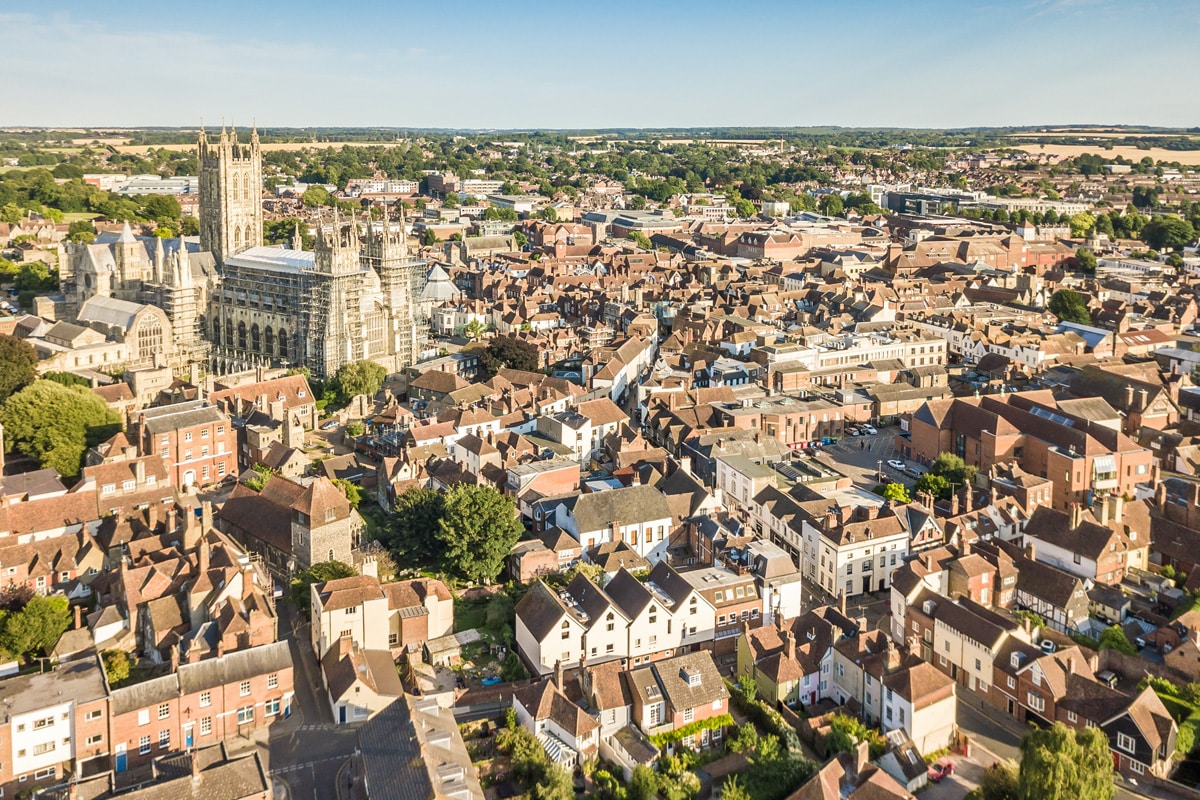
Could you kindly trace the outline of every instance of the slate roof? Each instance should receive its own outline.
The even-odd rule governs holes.
[[[666,499],[656,488],[648,486],[634,486],[582,495],[577,499],[573,512],[581,534],[607,529],[613,524],[625,525],[670,519],[672,515]]]

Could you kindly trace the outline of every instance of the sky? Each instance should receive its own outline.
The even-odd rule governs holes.
[[[204,0],[197,2],[61,0],[22,6],[36,12],[0,10],[0,72],[21,99],[0,109],[0,126],[182,126],[257,123],[261,126],[380,126],[484,129],[744,126],[949,127],[1095,123],[1200,126],[1200,4],[1194,0],[704,0],[604,0],[600,2],[521,0],[360,0],[348,3],[311,0]]]

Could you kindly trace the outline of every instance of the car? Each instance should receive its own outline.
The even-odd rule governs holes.
[[[848,428],[848,432],[850,436],[855,437],[862,436],[858,428]]]
[[[1053,654],[1057,648],[1056,644],[1051,639],[1042,639],[1039,645],[1043,653],[1048,654]]]
[[[336,420],[330,420],[320,426],[321,431],[328,431],[336,429],[341,424]]]
[[[878,435],[878,429],[871,425],[863,426],[866,434],[869,435]]]
[[[932,782],[936,783],[949,776],[955,772],[955,768],[954,763],[948,760],[940,760],[929,767],[928,772],[928,779]]]
[[[906,466],[904,460],[894,459],[890,459],[885,463],[890,467],[896,470],[903,472]]]
[[[1106,685],[1111,689],[1115,689],[1119,679],[1118,674],[1111,670],[1103,670],[1096,674],[1098,680]]]
[[[903,472],[916,480],[924,474],[924,470],[912,465],[903,467]]]

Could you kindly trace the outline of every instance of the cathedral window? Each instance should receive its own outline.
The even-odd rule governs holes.
[[[233,241],[233,245],[235,250],[239,250],[241,247],[241,230],[240,226],[235,226],[234,229]]]
[[[219,320],[213,320],[213,341],[219,344],[221,341],[221,329]]]
[[[279,332],[278,355],[283,358],[288,358],[288,337],[286,329],[281,329]]]
[[[232,176],[230,198],[232,199],[236,199],[238,194],[239,188],[239,179],[236,174]]]
[[[259,326],[255,323],[251,328],[250,332],[251,342],[251,349],[256,352],[261,351],[261,338]]]
[[[237,330],[237,347],[244,350],[247,346],[247,330],[244,322],[239,322]]]
[[[274,335],[272,327],[268,326],[265,330],[265,352],[268,354],[274,354]]]
[[[226,319],[225,324],[225,339],[224,344],[227,346],[232,346],[234,341],[233,328],[233,324],[231,319]]]

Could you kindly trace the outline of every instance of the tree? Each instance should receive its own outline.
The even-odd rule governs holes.
[[[1095,253],[1088,249],[1080,247],[1076,251],[1075,258],[1077,266],[1085,273],[1094,273],[1097,266],[1097,259]]]
[[[47,380],[53,381],[61,384],[65,386],[78,386],[90,388],[92,384],[87,379],[74,373],[57,371],[48,371],[42,377]]]
[[[307,619],[311,616],[311,586],[325,581],[355,576],[359,573],[351,566],[339,561],[317,562],[292,577],[290,585],[290,599],[297,610]]]
[[[317,207],[330,205],[332,197],[329,191],[322,186],[318,185],[314,185],[307,188],[301,197],[303,204],[307,207]]]
[[[1155,250],[1176,249],[1180,248],[1192,241],[1196,236],[1196,232],[1191,222],[1174,215],[1154,216],[1141,230],[1141,239]]]
[[[340,489],[354,508],[358,508],[362,499],[362,489],[357,485],[348,480],[340,478],[336,478],[331,482]]]
[[[180,223],[180,236],[194,236],[200,234],[199,223],[199,218],[192,215],[182,216]]]
[[[1092,321],[1087,305],[1082,295],[1069,289],[1063,289],[1053,293],[1047,309],[1063,322],[1073,322],[1086,325],[1091,325]]]
[[[1127,655],[1136,656],[1138,651],[1136,646],[1130,641],[1120,625],[1112,625],[1104,630],[1099,638],[1101,651],[1112,649]]]
[[[522,249],[528,245],[529,239],[524,233],[518,230],[513,232],[513,236],[514,242],[519,249]]]
[[[340,395],[347,401],[360,394],[372,397],[379,392],[387,375],[386,369],[377,363],[365,359],[341,365],[335,374],[334,381]]]
[[[459,207],[461,204],[461,198],[456,192],[450,192],[445,195],[443,204],[445,208],[453,209]]]
[[[568,771],[558,764],[547,764],[544,770],[542,779],[535,784],[530,794],[531,800],[575,800],[575,793],[572,776]]]
[[[1010,761],[1001,761],[993,764],[987,769],[981,779],[978,787],[967,795],[966,800],[1018,800],[1018,769],[1016,764]]]
[[[1085,237],[1091,232],[1095,225],[1095,217],[1089,212],[1083,211],[1071,216],[1069,220],[1072,237]]]
[[[438,522],[437,537],[443,547],[443,559],[448,570],[472,581],[491,582],[502,570],[505,558],[518,540],[523,529],[512,500],[491,486],[459,484],[446,493],[443,513]]]
[[[386,537],[388,546],[396,555],[398,563],[410,563],[418,566],[433,565],[439,550],[436,540],[436,533],[444,508],[444,494],[433,489],[416,487],[411,487],[397,497],[393,509],[394,513]]]
[[[13,394],[33,382],[37,378],[36,366],[38,359],[36,351],[26,341],[5,335],[0,335],[0,404]]]
[[[35,595],[21,610],[9,615],[0,634],[0,646],[10,653],[19,656],[28,656],[36,652],[48,652],[68,628],[71,617],[68,600],[64,597]]]
[[[723,800],[752,800],[751,795],[741,783],[736,774],[731,776],[726,780],[721,789],[720,796]]]
[[[907,504],[911,502],[911,498],[903,484],[897,483],[887,483],[880,488],[876,493],[888,500],[892,500],[898,503]]]
[[[628,785],[626,797],[630,800],[653,800],[657,797],[658,785],[658,778],[653,769],[643,764],[635,767]]]
[[[844,211],[844,203],[840,195],[833,193],[822,195],[818,203],[818,209],[820,213],[826,216],[841,216]]]
[[[914,491],[931,493],[939,499],[949,499],[956,489],[972,481],[977,471],[976,467],[966,465],[962,458],[952,453],[944,452],[939,454],[927,472],[919,478],[914,486]]]
[[[38,460],[46,467],[55,469],[64,477],[73,478],[79,474],[82,460],[87,448],[109,438],[121,429],[120,417],[107,406],[103,399],[88,389],[76,386],[68,387],[53,381],[36,380],[8,398],[0,412],[0,422],[4,425],[8,447]]]
[[[636,246],[642,249],[649,250],[653,250],[653,245],[649,238],[641,231],[634,230],[630,233],[628,237]]]
[[[1018,776],[1017,800],[1077,800],[1082,797],[1091,800],[1112,800],[1114,794],[1113,761],[1106,735],[1098,728],[1072,729],[1057,721],[1051,728],[1032,730],[1020,744],[1021,758]]]
[[[497,336],[490,340],[487,347],[481,354],[480,358],[482,370],[479,380],[488,380],[502,368],[508,368],[527,371],[537,371],[540,366],[540,353],[534,345],[511,336]]]
[[[109,687],[115,688],[129,678],[131,670],[131,660],[125,651],[112,649],[114,650],[105,650],[102,654],[102,659]]]
[[[481,320],[473,319],[464,326],[464,334],[469,337],[472,341],[479,341],[488,330],[488,325]]]
[[[78,220],[70,223],[68,230],[68,239],[73,242],[80,243],[89,243],[95,240],[96,237],[94,225],[90,220]]]
[[[52,291],[58,288],[58,275],[56,270],[51,270],[48,265],[40,261],[35,261],[22,264],[14,281],[14,287],[21,291],[40,292]]]
[[[555,223],[559,221],[556,209],[548,206],[541,211],[538,215],[544,221],[551,223]]]
[[[422,246],[431,247],[436,244],[440,240],[435,231],[431,228],[426,228],[422,236]]]
[[[916,481],[913,488],[915,493],[928,493],[939,499],[949,499],[953,493],[954,488],[949,480],[943,476],[927,472],[919,477]]]
[[[740,198],[733,203],[736,215],[741,218],[749,218],[753,217],[757,214],[757,210],[751,201],[743,198]]]

